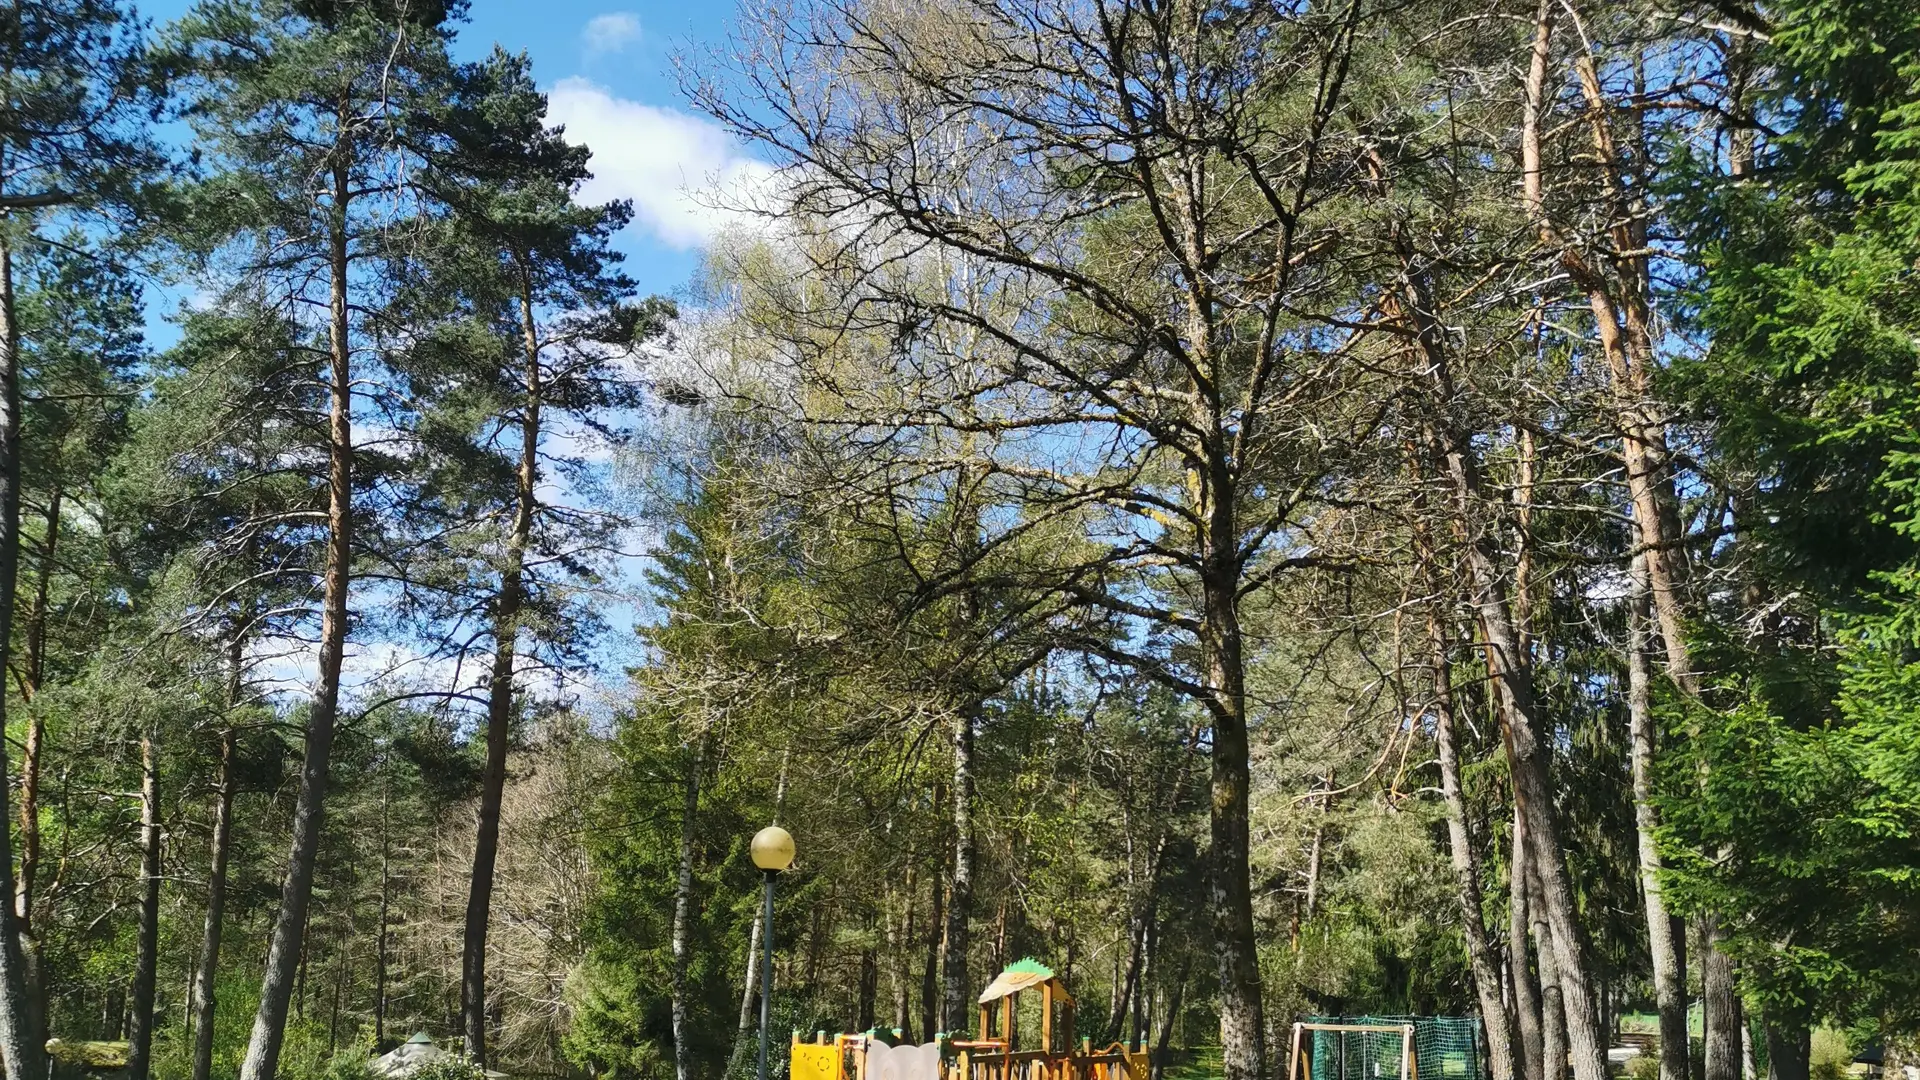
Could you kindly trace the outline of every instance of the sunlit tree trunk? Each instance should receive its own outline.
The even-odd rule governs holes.
[[[219,769],[216,784],[207,896],[201,944],[194,982],[193,1004],[194,1016],[192,1080],[210,1080],[215,1038],[216,987],[222,938],[229,861],[231,849],[236,732],[230,725],[221,732]]]
[[[520,301],[524,394],[518,419],[521,447],[515,474],[514,511],[493,608],[493,660],[488,683],[487,720],[487,752],[476,819],[476,832],[462,940],[462,1023],[468,1057],[484,1065],[487,1059],[486,956],[502,804],[516,688],[515,667],[520,615],[525,599],[525,563],[536,512],[543,387],[539,345],[531,289],[523,286]]]
[[[1502,996],[1500,976],[1486,929],[1480,885],[1480,867],[1469,830],[1470,814],[1461,781],[1461,770],[1455,732],[1455,707],[1447,638],[1436,611],[1428,610],[1427,623],[1434,688],[1435,739],[1447,819],[1450,854],[1475,989],[1487,1041],[1492,1080],[1515,1080],[1512,1029]]]
[[[141,738],[142,785],[141,790],[140,868],[142,885],[136,941],[136,953],[129,1008],[129,1054],[127,1070],[128,1080],[147,1080],[151,1066],[154,1029],[156,1024],[155,1003],[159,942],[159,910],[162,878],[161,837],[156,736],[151,727]]]
[[[7,237],[0,235],[0,672],[9,664],[18,572],[21,461],[21,338],[15,310],[12,252]],[[43,1023],[40,997],[29,967],[15,903],[0,903],[0,1059],[8,1076],[38,1078],[44,1074],[44,1048],[39,1036]],[[0,828],[0,896],[15,897],[12,829]],[[7,741],[0,738],[0,823],[12,819],[6,807],[10,791]],[[6,694],[0,694],[0,732],[5,729]]]
[[[1512,825],[1512,841],[1509,868],[1509,926],[1508,949],[1509,978],[1513,993],[1519,1065],[1526,1080],[1544,1080],[1544,1052],[1539,989],[1529,962],[1531,921],[1526,864],[1524,821],[1516,805]]]
[[[1660,883],[1661,859],[1655,836],[1659,820],[1653,801],[1654,736],[1648,656],[1647,609],[1643,559],[1635,564],[1634,591],[1628,625],[1628,703],[1630,748],[1640,881],[1648,930],[1653,983],[1659,1019],[1660,1080],[1689,1080],[1689,1044],[1685,979],[1675,941],[1674,922],[1665,906]]]
[[[275,1080],[288,1014],[302,962],[307,918],[322,827],[348,623],[348,597],[352,544],[352,455],[353,392],[349,311],[350,267],[347,207],[354,194],[351,183],[349,129],[356,120],[344,104],[336,114],[340,141],[328,187],[333,209],[329,225],[328,506],[317,688],[308,708],[304,754],[294,812],[292,837],[279,908],[274,921],[258,1007],[239,1080]]]
[[[970,709],[957,710],[952,720],[953,772],[950,795],[952,800],[953,857],[947,906],[943,967],[943,1028],[950,1033],[970,1030],[972,1025],[968,961],[975,852],[972,813],[974,786],[973,760],[975,737],[975,717]]]

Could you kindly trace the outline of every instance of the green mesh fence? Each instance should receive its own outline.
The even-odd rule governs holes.
[[[1397,1030],[1372,1032],[1310,1031],[1312,1080],[1400,1080],[1403,1038],[1398,1029],[1409,1022],[1415,1026],[1414,1042],[1418,1080],[1488,1080],[1483,1066],[1483,1041],[1478,1018],[1390,1016],[1308,1017],[1308,1023],[1391,1026]]]

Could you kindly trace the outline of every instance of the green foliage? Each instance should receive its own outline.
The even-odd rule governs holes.
[[[1716,332],[1713,362],[1692,373],[1729,461],[1753,477],[1757,562],[1777,583],[1808,588],[1819,607],[1806,616],[1819,626],[1757,644],[1704,633],[1723,672],[1727,707],[1710,714],[1675,706],[1671,730],[1700,749],[1703,773],[1676,762],[1664,804],[1674,893],[1685,905],[1742,912],[1734,933],[1750,995],[1778,1014],[1915,1023],[1913,978],[1884,956],[1920,947],[1916,911],[1915,724],[1920,688],[1910,668],[1918,596],[1912,589],[1920,467],[1912,441],[1920,409],[1920,300],[1911,271],[1920,255],[1913,177],[1920,99],[1920,27],[1905,6],[1865,0],[1806,0],[1769,12],[1781,29],[1772,46],[1783,68],[1772,102],[1786,122],[1773,183],[1724,195],[1724,234],[1709,259],[1708,322]]]
[[[746,837],[777,818],[799,841],[773,912],[774,1030],[937,1029],[948,973],[962,1005],[1008,963],[1072,983],[1079,1036],[1103,1044],[1139,1028],[1195,1048],[1168,1076],[1219,1075],[1221,961],[1245,928],[1222,924],[1216,828],[1245,831],[1261,998],[1272,1030],[1310,1012],[1466,1015],[1477,1008],[1463,925],[1477,919],[1503,952],[1512,874],[1511,705],[1487,665],[1485,587],[1520,623],[1582,940],[1606,1001],[1643,1008],[1649,974],[1625,700],[1623,428],[1640,412],[1669,439],[1662,470],[1702,693],[1657,680],[1661,884],[1677,910],[1720,913],[1748,1007],[1769,1026],[1843,1022],[1865,1036],[1920,1030],[1920,25],[1908,0],[1789,0],[1711,17],[1580,0],[1550,49],[1540,209],[1514,198],[1525,32],[1506,12],[1460,4],[1096,5],[1118,23],[1078,27],[1085,5],[807,5],[754,11],[774,38],[728,54],[757,108],[690,88],[720,119],[779,146],[778,227],[715,243],[691,321],[620,269],[632,206],[583,204],[592,153],[551,126],[530,58],[505,47],[460,63],[461,1],[207,0],[151,37],[111,0],[43,0],[0,15],[4,227],[19,403],[17,568],[5,735],[37,772],[0,781],[37,801],[15,843],[48,1024],[72,1045],[120,1037],[137,949],[140,739],[157,739],[164,828],[156,1075],[190,1076],[186,988],[201,944],[216,788],[230,784],[234,826],[212,1030],[214,1077],[238,1073],[282,887],[329,537],[332,361],[348,358],[352,654],[281,1072],[292,1080],[359,1080],[398,1034],[453,1023],[489,720],[509,733],[484,1016],[504,1071],[635,1080],[750,1076],[753,1011],[740,1023],[761,885]],[[1630,294],[1646,273],[1651,389],[1621,381],[1597,346],[1592,288]],[[1433,749],[1435,698],[1451,695],[1461,744],[1467,851],[1453,852]],[[149,343],[144,274],[192,296],[165,351]],[[152,186],[161,85],[184,152],[164,191]],[[1598,275],[1576,273],[1534,216],[1572,229]],[[1246,817],[1232,788],[1222,734],[1246,733]],[[1481,911],[1462,911],[1453,854],[1478,876]],[[1493,569],[1477,587],[1462,543],[1480,529]],[[1431,614],[1451,673],[1414,642]],[[638,535],[651,547],[643,582],[622,580]],[[1846,1054],[1821,1043],[1814,1075],[1835,1078]],[[425,1080],[481,1080],[471,1064],[444,1063]],[[1589,141],[1601,124],[1620,137],[1602,168]],[[1753,146],[1756,166],[1733,178],[1728,145]],[[1575,54],[1611,101],[1586,104]],[[963,859],[971,910],[952,927]]]
[[[419,1080],[486,1080],[486,1070],[471,1061],[462,1058],[451,1057],[438,1059],[424,1063],[411,1075]],[[336,1074],[331,1070],[328,1080],[364,1080],[363,1077],[344,1076]]]

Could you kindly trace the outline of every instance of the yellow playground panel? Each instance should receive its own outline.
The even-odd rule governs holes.
[[[1074,999],[1054,971],[1030,959],[1019,961],[1000,974],[980,997],[980,1038],[970,1040],[939,1039],[923,1046],[890,1046],[870,1035],[831,1035],[821,1031],[812,1042],[802,1042],[796,1033],[791,1046],[791,1080],[1149,1080],[1149,1058],[1144,1037],[1138,1048],[1119,1042],[1097,1052],[1086,1038],[1074,1043]],[[1037,1045],[1024,1048],[1019,1039],[1017,998],[1023,991],[1038,989],[1041,997],[1041,1028]]]
[[[801,1043],[796,1036],[792,1049],[790,1076],[791,1080],[841,1080],[843,1051],[837,1040],[832,1044]]]

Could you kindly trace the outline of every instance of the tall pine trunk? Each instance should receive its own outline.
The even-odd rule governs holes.
[[[1212,722],[1209,893],[1212,936],[1218,972],[1223,1064],[1226,1080],[1260,1080],[1267,1075],[1266,1030],[1252,906],[1249,833],[1250,773],[1243,643],[1238,606],[1241,580],[1232,484],[1221,455],[1207,485],[1212,492],[1201,584],[1203,601],[1200,642],[1210,693],[1206,702]]]
[[[1536,906],[1533,910],[1533,936],[1539,976],[1542,1044],[1542,1070],[1545,1080],[1566,1080],[1568,1068],[1569,1034],[1564,978],[1550,926],[1543,912]],[[1529,877],[1529,893],[1536,895],[1541,891],[1536,867]]]
[[[38,709],[31,709],[23,749],[20,788],[20,854],[16,895],[20,931],[32,952],[32,909],[41,845],[38,795],[45,740],[45,722]],[[26,631],[26,656],[20,697],[30,707],[44,681],[45,640],[51,581],[56,558],[64,492],[57,482],[48,500],[45,516],[45,535],[38,558],[35,588]]]
[[[1129,1010],[1141,991],[1149,946],[1150,928],[1158,906],[1158,873],[1163,857],[1168,835],[1161,822],[1156,822],[1150,827],[1156,834],[1147,848],[1143,867],[1135,868],[1133,854],[1129,854],[1130,901],[1129,930],[1129,949],[1124,974],[1113,1003],[1105,1040],[1112,1043],[1121,1037]],[[1131,848],[1133,829],[1128,822],[1128,843]]]
[[[752,1038],[759,965],[758,960],[762,937],[763,921],[760,905],[756,903],[754,916],[751,924],[746,955],[746,967],[733,1052],[730,1060],[740,1061],[749,1053]]]
[[[324,814],[348,622],[348,596],[352,543],[352,394],[349,292],[348,203],[352,196],[346,130],[353,119],[343,105],[337,116],[342,139],[332,170],[333,217],[329,225],[329,398],[328,533],[325,552],[323,609],[316,692],[309,710],[288,862],[264,972],[260,999],[239,1080],[275,1080],[288,1014],[304,952],[305,933]]]
[[[381,784],[381,851],[379,875],[380,889],[376,931],[374,1004],[374,1044],[377,1052],[385,1045],[388,997],[389,957],[391,930],[392,852],[390,818],[391,798],[390,760],[383,760]]]
[[[1502,996],[1500,975],[1486,930],[1480,884],[1480,869],[1468,826],[1470,815],[1463,787],[1454,725],[1455,709],[1447,638],[1437,613],[1429,609],[1427,620],[1434,689],[1435,735],[1446,811],[1451,858],[1471,970],[1487,1042],[1492,1080],[1515,1080],[1512,1029]]]
[[[1715,913],[1707,912],[1698,917],[1703,948],[1701,952],[1704,1041],[1703,1052],[1705,1080],[1740,1080],[1741,1070],[1740,1008],[1735,990],[1731,959],[1722,947],[1723,933]]]
[[[1575,1080],[1607,1080],[1605,1047],[1601,1039],[1572,887],[1552,803],[1546,746],[1537,729],[1530,661],[1517,652],[1505,605],[1495,591],[1496,571],[1484,551],[1470,553],[1470,559],[1475,565],[1477,601],[1489,647],[1487,651],[1502,704],[1504,734],[1513,782],[1515,800],[1526,826],[1526,867],[1537,887],[1528,900],[1538,905],[1547,932],[1542,944],[1551,943]],[[1549,1080],[1555,1075],[1549,1062],[1545,1074]],[[1542,971],[1543,997],[1548,972]]]
[[[856,1029],[860,1031],[873,1030],[877,1023],[878,963],[870,914],[860,938],[866,943],[860,948],[856,996]]]
[[[926,941],[921,976],[921,1030],[926,1040],[931,1042],[940,1031],[940,998],[939,967],[945,927],[945,884],[942,873],[934,873],[931,877],[930,900],[930,914],[926,926]],[[945,800],[936,797],[936,805]]]
[[[1527,856],[1513,869],[1516,885],[1530,874],[1535,887],[1528,901],[1548,927],[1565,1017],[1575,1080],[1607,1080],[1606,1047],[1598,1029],[1598,1017],[1574,895],[1552,799],[1547,734],[1541,728],[1535,693],[1532,658],[1517,626],[1498,540],[1483,519],[1494,504],[1471,436],[1446,414],[1457,397],[1444,330],[1435,323],[1436,307],[1423,274],[1407,274],[1404,297],[1389,298],[1389,309],[1413,332],[1416,366],[1430,383],[1431,416],[1423,427],[1422,438],[1451,494],[1454,525],[1468,572],[1469,600],[1483,634],[1485,661],[1497,704],[1519,822],[1524,825],[1525,844],[1516,844],[1516,856]],[[1544,40],[1537,37],[1529,100],[1530,162],[1538,159],[1532,92],[1545,75]]]
[[[155,1008],[161,880],[161,837],[156,734],[150,728],[141,739],[142,782],[141,793],[141,869],[142,887],[139,913],[135,965],[130,994],[129,1019],[129,1056],[126,1074],[129,1080],[147,1080],[150,1071],[153,1036],[156,1019]]]
[[[515,687],[514,671],[519,617],[525,597],[524,567],[535,513],[543,388],[532,294],[523,287],[520,306],[526,396],[520,421],[522,440],[516,475],[514,512],[493,613],[494,656],[489,678],[487,716],[487,755],[483,774],[462,939],[462,1025],[468,1056],[477,1063],[486,1063],[486,951]]]
[[[902,884],[899,918],[895,920],[890,905],[887,923],[887,953],[892,1005],[892,1026],[900,1030],[905,1041],[911,1042],[913,1029],[911,1013],[911,952],[916,923],[917,884],[913,864],[915,853],[909,850],[907,867]],[[930,1039],[932,1034],[926,1031],[925,1038]]]
[[[1509,872],[1509,929],[1508,950],[1509,978],[1513,993],[1518,1063],[1525,1080],[1544,1080],[1544,1051],[1539,988],[1529,962],[1531,917],[1529,901],[1525,825],[1517,805],[1513,817]]]
[[[1633,606],[1629,614],[1628,671],[1628,703],[1630,747],[1640,880],[1649,937],[1650,957],[1658,1016],[1660,1080],[1689,1080],[1689,1046],[1686,987],[1671,918],[1665,906],[1659,880],[1661,860],[1655,838],[1659,820],[1653,802],[1654,728],[1648,655],[1648,619],[1644,559],[1635,566]]]
[[[1522,134],[1523,202],[1545,246],[1558,252],[1560,267],[1588,299],[1609,374],[1632,517],[1644,549],[1642,557],[1655,624],[1664,645],[1668,674],[1685,694],[1698,697],[1699,685],[1686,638],[1682,586],[1685,572],[1682,528],[1674,511],[1675,498],[1668,468],[1669,448],[1663,420],[1651,396],[1656,350],[1644,198],[1627,186],[1626,162],[1617,147],[1598,70],[1584,49],[1573,64],[1581,89],[1594,160],[1605,179],[1611,253],[1594,262],[1563,236],[1547,213],[1539,121],[1548,96],[1546,69],[1551,52],[1554,4],[1541,0],[1536,11],[1533,57],[1526,85],[1526,108]],[[1704,1022],[1706,1031],[1705,1080],[1735,1080],[1740,1075],[1739,1006],[1730,959],[1722,953],[1713,913],[1708,912],[1702,957]]]
[[[210,1080],[215,1034],[216,988],[222,937],[232,830],[232,817],[236,731],[231,725],[221,732],[219,771],[217,776],[207,896],[201,945],[194,981],[193,998],[194,1024],[191,1080]]]
[[[18,571],[21,466],[20,335],[16,314],[11,250],[5,237],[0,237],[0,672],[9,666]],[[0,902],[0,1060],[8,1076],[38,1078],[45,1074],[40,993],[29,970],[16,905]],[[15,888],[11,828],[0,828],[0,896],[15,896]],[[0,738],[0,822],[9,821],[10,773],[7,740]],[[0,694],[0,732],[5,730],[5,694]]]

